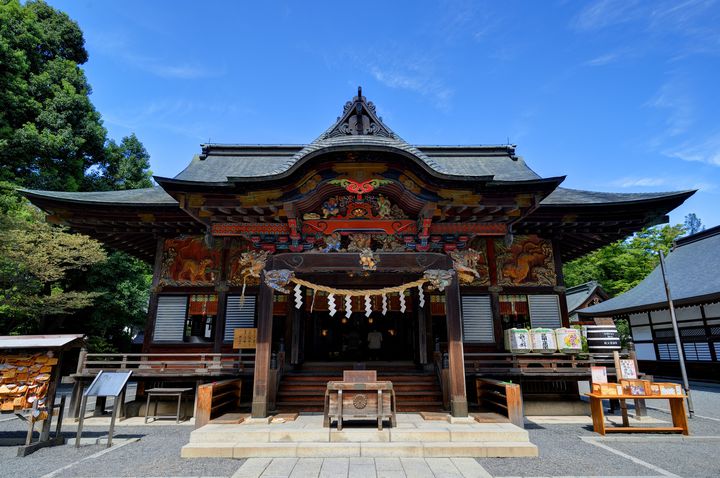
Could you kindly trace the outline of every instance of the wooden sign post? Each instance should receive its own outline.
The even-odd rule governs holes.
[[[234,328],[233,345],[233,349],[238,349],[239,359],[239,367],[242,368],[242,349],[256,349],[257,339],[257,328]]]

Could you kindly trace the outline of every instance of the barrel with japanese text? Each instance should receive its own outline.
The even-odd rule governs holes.
[[[621,345],[619,334],[615,325],[586,325],[583,328],[588,344],[588,351],[591,353],[602,353],[611,354],[615,351],[620,351]]]

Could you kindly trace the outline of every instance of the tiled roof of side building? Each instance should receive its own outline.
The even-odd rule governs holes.
[[[625,193],[603,192],[590,191],[573,189],[558,187],[547,197],[540,203],[544,206],[549,205],[569,205],[580,204],[584,205],[593,204],[606,204],[615,203],[632,202],[656,199],[677,196],[686,195],[692,191],[655,192],[651,193]]]
[[[44,198],[56,199],[74,202],[105,204],[123,204],[139,206],[141,205],[160,206],[178,206],[177,201],[161,188],[157,187],[116,191],[88,192],[74,192],[52,191],[34,190],[20,189],[22,193],[31,198],[35,197]]]
[[[678,241],[677,247],[666,257],[666,271],[673,301],[680,305],[686,305],[700,301],[713,301],[720,300],[720,277],[717,273],[720,268],[720,226],[695,234],[699,237],[696,241],[693,235]],[[582,316],[605,316],[618,315],[635,311],[667,307],[667,300],[660,268],[659,266],[631,290],[612,299],[579,311]]]

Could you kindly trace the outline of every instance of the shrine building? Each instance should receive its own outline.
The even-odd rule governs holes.
[[[568,327],[568,313],[561,264],[650,226],[668,221],[667,213],[682,204],[694,191],[659,193],[609,193],[560,188],[565,177],[540,177],[519,156],[514,145],[478,146],[410,145],[390,129],[361,92],[346,104],[336,122],[311,143],[302,145],[256,145],[204,144],[189,164],[173,178],[155,177],[158,187],[123,191],[77,193],[29,190],[22,192],[54,221],[155,265],[143,354],[177,353],[238,354],[233,345],[235,329],[256,329],[255,358],[247,384],[252,390],[252,416],[265,417],[272,410],[322,406],[322,398],[291,385],[296,377],[331,375],[348,368],[377,369],[400,379],[410,377],[407,388],[397,387],[399,409],[411,410],[447,406],[456,417],[468,413],[466,382],[468,356],[481,365],[486,354],[504,352],[503,330],[514,327]]]

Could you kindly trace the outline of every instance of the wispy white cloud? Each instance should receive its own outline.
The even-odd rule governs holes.
[[[658,177],[624,177],[616,180],[611,183],[614,187],[615,186],[623,188],[638,187],[654,187],[666,185],[667,183],[666,179]]]
[[[692,162],[699,162],[709,164],[715,166],[720,166],[720,132],[718,132],[703,141],[697,142],[686,142],[677,147],[667,149],[663,152],[666,156]]]
[[[445,85],[440,81],[429,76],[420,71],[404,71],[392,68],[388,69],[384,69],[378,66],[372,66],[370,71],[375,79],[386,86],[393,88],[402,89],[415,92],[425,96],[429,96],[435,100],[436,106],[446,109],[453,94],[453,90]]]
[[[635,177],[622,177],[610,182],[612,186],[623,189],[628,188],[646,188],[650,190],[684,190],[697,189],[707,191],[715,190],[716,186],[702,178],[687,176],[637,176]]]
[[[637,0],[599,0],[588,5],[572,20],[571,24],[575,29],[588,31],[601,29],[619,24],[633,21],[641,15],[643,9]]]
[[[617,53],[607,53],[594,58],[585,62],[584,65],[589,66],[603,66],[608,64],[613,63],[618,60],[619,56]]]
[[[121,32],[91,32],[87,34],[88,43],[92,50],[102,54],[111,55],[114,59],[119,60],[132,67],[162,78],[179,79],[195,79],[221,76],[223,71],[215,67],[211,67],[195,62],[182,61],[178,62],[155,56],[138,54],[134,52],[132,44],[128,37]]]
[[[645,105],[667,112],[663,136],[678,136],[688,131],[695,121],[695,113],[693,101],[690,95],[691,88],[681,79],[677,78],[673,78],[662,85],[657,93]]]

